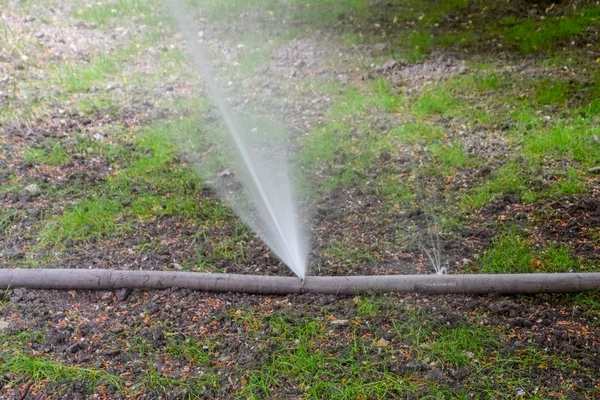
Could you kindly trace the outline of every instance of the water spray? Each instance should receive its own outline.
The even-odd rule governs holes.
[[[293,188],[291,182],[287,158],[279,148],[278,155],[272,154],[266,156],[257,150],[257,140],[247,127],[240,123],[233,109],[228,105],[223,93],[219,88],[209,61],[193,27],[193,22],[180,0],[169,0],[170,8],[204,81],[207,91],[221,115],[228,131],[230,146],[230,163],[239,163],[240,182],[245,190],[245,194],[249,201],[245,202],[227,194],[217,183],[215,189],[234,210],[239,217],[256,232],[278,257],[303,281],[306,274],[307,258],[307,231],[302,225]]]

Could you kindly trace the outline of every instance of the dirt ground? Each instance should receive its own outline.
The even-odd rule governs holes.
[[[393,16],[396,2],[376,2],[380,10],[365,17],[341,11],[330,24],[314,27],[292,21],[283,25],[261,7],[215,20],[196,18],[199,38],[216,54],[224,72],[218,77],[237,110],[258,109],[284,120],[299,150],[321,131],[348,131],[350,153],[335,149],[332,158],[304,170],[319,188],[348,168],[353,180],[313,194],[302,204],[309,210],[312,241],[309,275],[432,274],[418,241],[431,227],[429,208],[443,215],[441,252],[451,273],[482,272],[497,259],[503,238],[533,244],[523,250],[526,271],[597,271],[600,260],[600,181],[582,160],[548,156],[516,191],[501,192],[478,207],[463,207],[460,199],[482,187],[493,192],[494,171],[512,162],[525,166],[519,155],[528,140],[505,135],[528,124],[505,113],[516,106],[495,99],[492,92],[459,87],[462,78],[485,79],[491,72],[474,69],[493,58],[492,69],[526,81],[545,78],[592,80],[590,68],[572,71],[548,62],[544,54],[525,55],[498,45],[498,39],[479,39],[465,51],[459,46],[434,48],[416,61],[395,54],[394,31],[413,32],[409,22],[401,30]],[[598,294],[521,296],[438,296],[411,294],[344,297],[307,295],[278,297],[199,293],[185,290],[96,292],[84,291],[41,291],[13,288],[0,295],[0,399],[369,398],[538,398],[589,399],[600,397],[600,301]],[[0,195],[0,268],[92,268],[201,271],[291,276],[291,272],[199,181],[168,174],[193,168],[194,156],[179,152],[159,166],[150,163],[135,177],[136,160],[159,159],[161,145],[144,142],[144,130],[188,117],[195,111],[180,105],[203,94],[182,42],[159,3],[119,1],[105,4],[52,2],[45,4],[0,1],[4,34],[0,36]],[[568,14],[570,7],[588,5],[578,1],[556,5],[518,1],[508,7],[492,5],[483,12],[479,1],[459,10],[445,12],[430,30],[434,36],[463,27],[472,18],[483,26],[497,20]],[[442,153],[457,143],[469,160],[431,173],[444,158],[421,141],[370,146],[374,155],[362,170],[351,163],[360,157],[362,135],[388,137],[398,126],[422,122],[440,132]],[[560,119],[568,125],[591,96],[582,82],[565,107],[549,104],[536,111],[540,129]],[[367,103],[379,81],[408,104],[389,111],[385,105],[336,115],[336,104],[352,104],[352,89]],[[432,88],[456,82],[454,95],[470,105],[454,114],[419,112]],[[557,49],[576,42],[577,56],[593,64],[599,59],[597,23],[574,38],[555,40]],[[294,38],[269,43],[265,61],[260,50],[247,56],[251,31],[275,34],[294,28]],[[416,194],[407,201],[385,195],[384,177],[411,183]],[[552,192],[574,168],[582,190]],[[506,90],[521,100],[537,89],[515,85]],[[191,199],[191,210],[171,211],[171,199]],[[219,119],[214,110],[204,109],[200,120],[208,126]],[[588,117],[588,132],[598,132],[597,115]],[[250,75],[244,68],[243,59],[254,68]],[[542,194],[530,201],[527,190]],[[353,41],[355,32],[370,40]],[[477,110],[493,116],[484,120]]]

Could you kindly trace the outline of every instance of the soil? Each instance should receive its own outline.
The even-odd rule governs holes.
[[[202,373],[202,366],[192,370],[186,369],[186,362],[168,355],[167,348],[173,337],[182,340],[190,339],[202,342],[217,340],[217,345],[209,350],[210,361],[223,377],[218,393],[207,387],[205,398],[229,398],[240,385],[240,369],[259,367],[268,357],[268,350],[251,344],[268,341],[268,324],[255,332],[234,315],[242,309],[266,315],[278,314],[299,322],[308,317],[324,320],[332,314],[339,320],[359,320],[353,298],[311,295],[271,297],[224,294],[214,295],[182,290],[169,290],[154,292],[68,292],[15,289],[10,297],[11,311],[5,310],[0,315],[0,320],[9,321],[3,333],[14,334],[25,331],[46,331],[46,341],[31,344],[34,353],[48,354],[70,365],[88,365],[134,381],[142,378],[148,361],[129,348],[137,336],[143,338],[147,345],[165,355],[151,361],[154,365],[169,376],[176,378],[186,374]],[[549,390],[558,389],[560,380],[570,379],[575,387],[593,387],[600,372],[600,365],[589,356],[600,352],[600,345],[597,327],[590,326],[589,317],[577,306],[561,303],[558,296],[542,296],[526,298],[402,295],[393,297],[389,307],[368,320],[368,325],[333,327],[337,340],[324,342],[324,350],[331,354],[342,353],[353,330],[357,328],[356,334],[387,338],[391,347],[402,347],[403,343],[388,330],[391,322],[410,308],[426,310],[426,323],[436,323],[451,329],[480,315],[484,316],[480,322],[484,327],[509,331],[499,351],[514,356],[533,344],[544,346],[544,351],[559,358],[578,360],[581,368],[574,377],[566,377],[560,370],[532,368],[530,378]],[[450,386],[459,387],[472,378],[459,369],[437,369],[419,361],[410,352],[389,366],[399,373],[418,371]],[[76,383],[69,387],[62,398],[85,398],[85,385]],[[171,393],[168,398],[186,398],[184,393]],[[148,393],[140,397],[146,399],[165,398]],[[150,321],[160,321],[162,328],[155,327]],[[117,395],[108,389],[107,396]],[[574,391],[571,398],[580,398]],[[45,393],[52,389],[46,386]]]
[[[600,385],[600,324],[585,308],[563,296],[531,296],[527,297],[394,295],[390,308],[366,321],[358,317],[353,298],[308,295],[274,297],[200,293],[182,290],[98,292],[82,291],[36,291],[16,288],[0,301],[0,334],[14,335],[24,332],[44,332],[45,340],[31,342],[29,351],[71,365],[82,365],[100,369],[135,382],[142,380],[150,362],[155,369],[173,378],[202,374],[204,366],[189,367],[187,361],[170,355],[167,350],[172,339],[216,342],[208,351],[210,369],[219,371],[219,390],[207,384],[205,398],[231,398],[241,388],[244,369],[258,368],[270,357],[268,325],[252,331],[235,313],[240,309],[263,315],[282,314],[299,323],[308,317],[326,321],[329,315],[358,324],[331,327],[336,339],[323,342],[323,348],[332,355],[345,351],[353,332],[386,338],[395,349],[406,345],[387,328],[411,306],[424,311],[428,320],[449,327],[476,320],[488,329],[504,332],[500,352],[515,357],[533,343],[559,359],[575,360],[580,366],[570,377],[551,365],[532,366],[529,377],[550,392],[565,387],[558,382],[571,382],[572,390],[565,398],[586,398],[586,389]],[[77,189],[101,184],[111,173],[114,164],[127,165],[128,159],[112,159],[78,149],[79,143],[110,140],[134,152],[130,137],[115,136],[113,127],[125,127],[130,131],[179,112],[160,105],[156,98],[186,94],[189,89],[181,78],[171,77],[154,88],[110,82],[112,92],[130,101],[85,114],[73,108],[70,100],[57,103],[53,112],[41,118],[0,127],[0,185],[15,179],[19,187],[0,192],[1,208],[11,213],[7,220],[0,220],[0,269],[23,265],[26,260],[42,260],[36,266],[50,268],[98,268],[164,270],[195,263],[199,254],[210,256],[214,242],[231,236],[234,224],[213,228],[204,240],[196,237],[201,224],[178,217],[163,217],[137,224],[136,230],[117,237],[65,244],[68,251],[55,257],[52,248],[36,247],[40,221],[48,215],[59,215],[82,198]],[[256,78],[232,83],[239,92],[239,108],[255,91],[266,98],[261,106],[276,109],[298,137],[322,124],[330,98],[308,92],[298,98],[287,97],[288,88],[309,77],[336,79],[341,85],[379,77],[415,96],[429,83],[465,73],[464,61],[478,58],[458,52],[429,56],[422,63],[408,64],[401,60],[359,71],[351,62],[358,49],[338,43],[331,31],[323,30],[295,39],[274,50],[269,63]],[[391,211],[372,188],[336,189],[313,204],[311,275],[425,274],[433,272],[417,245],[397,242],[398,231],[408,226],[426,229],[428,220],[418,207]],[[484,252],[498,232],[496,221],[521,223],[539,244],[564,243],[580,258],[593,263],[600,263],[600,190],[591,193],[557,198],[532,205],[510,196],[492,202],[465,220],[465,228],[444,238],[443,256],[455,272]],[[29,40],[21,55],[0,46],[0,107],[5,106],[12,80],[37,80],[45,67],[58,59],[79,62],[90,58],[90,51],[115,48],[136,32],[135,24],[110,32],[70,17],[76,10],[49,6],[44,8],[54,22],[42,24],[38,19],[2,10],[2,18],[12,32]],[[489,165],[463,170],[450,182],[438,177],[423,177],[423,185],[433,188],[455,185],[466,190],[503,161],[511,146],[501,137],[502,127],[467,126],[452,118],[438,121],[448,136],[459,139],[468,152],[490,160]],[[245,260],[224,259],[214,263],[214,272],[292,275],[258,238],[252,236],[244,242]],[[57,396],[51,383],[10,385],[16,377],[0,375],[0,399],[19,399],[26,389],[32,398],[92,399],[85,382],[74,383]],[[427,379],[458,388],[473,378],[465,370],[432,366],[418,359],[409,351],[388,366],[395,372],[417,371]],[[26,147],[49,150],[56,141],[69,151],[70,161],[57,167],[24,162],[20,156]],[[392,168],[405,168],[409,173],[428,156],[424,149],[412,148],[406,154],[382,156],[373,176]],[[375,255],[363,261],[344,264],[327,253],[326,246],[332,242],[339,243],[344,251]],[[126,71],[142,70],[156,61],[156,48],[182,45],[172,36],[127,66]],[[16,108],[36,97],[46,101],[65,93],[44,93],[27,86],[16,99]],[[140,338],[160,355],[149,361],[138,350],[130,351],[134,340]],[[160,394],[148,391],[136,399],[184,399],[189,393]],[[531,62],[503,52],[499,57],[524,69],[533,68]],[[212,39],[210,45],[227,53],[227,59],[235,60],[235,49],[223,41]],[[387,45],[373,44],[359,47],[359,55],[379,54]],[[216,199],[213,192],[205,188],[192,194],[200,201]],[[374,116],[374,124],[384,131],[390,128],[385,116]],[[105,393],[94,393],[95,398],[121,398],[109,387]],[[281,398],[302,397],[291,384]],[[514,12],[522,15],[532,10],[518,2]],[[60,202],[44,194],[49,191],[61,191]],[[333,67],[326,62],[331,54],[341,55]],[[33,183],[39,186],[39,193],[23,189]],[[199,26],[210,39],[211,27]],[[497,47],[482,43],[482,52]]]

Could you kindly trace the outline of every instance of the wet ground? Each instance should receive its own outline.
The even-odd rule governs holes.
[[[599,59],[597,22],[568,38],[552,39],[559,58],[577,57],[582,66],[549,60],[553,53],[524,55],[495,33],[469,44],[423,50],[428,40],[405,53],[398,51],[433,11],[426,7],[407,22],[393,18],[398,3],[377,3],[378,11],[365,14],[333,4],[322,16],[328,23],[315,26],[293,18],[286,22],[266,6],[207,21],[196,17],[199,38],[218,55],[219,78],[238,111],[257,110],[285,121],[312,191],[302,205],[309,210],[313,246],[309,271],[311,275],[425,274],[434,272],[421,248],[429,230],[440,234],[444,262],[452,273],[479,272],[596,271],[600,257],[600,182],[593,171],[599,122],[587,105],[595,100],[593,64]],[[181,290],[99,292],[10,289],[0,295],[0,399],[51,398],[183,398],[596,398],[600,385],[599,295],[485,296],[378,295],[359,297],[210,295]],[[124,1],[105,5],[81,3],[55,5],[0,2],[4,39],[0,44],[0,268],[95,268],[199,271],[291,275],[282,263],[218,201],[216,194],[188,171],[197,155],[166,151],[152,129],[198,114],[193,101],[203,93],[182,44],[157,3]],[[446,11],[427,30],[435,37],[461,30],[470,19],[484,27],[493,22],[570,15],[569,7],[588,7],[580,1],[558,6],[520,2],[507,6],[475,3]],[[537,132],[553,126],[585,130],[575,155],[550,149],[537,164],[526,160]],[[332,157],[304,155],[316,138],[335,132]],[[557,97],[542,97],[536,79],[569,81]],[[258,46],[249,32],[286,36],[293,29],[294,35]],[[505,183],[494,174],[508,164],[523,180]],[[401,126],[416,126],[425,138],[397,140]],[[215,111],[201,107],[200,124],[219,124]],[[453,148],[461,148],[458,158],[443,158]],[[517,110],[531,108],[531,115],[520,117]],[[558,50],[573,45],[566,57]]]

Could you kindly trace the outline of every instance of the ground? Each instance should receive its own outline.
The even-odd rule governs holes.
[[[209,50],[219,83],[235,110],[252,118],[277,121],[289,130],[302,208],[312,230],[309,275],[410,274],[435,273],[425,253],[439,237],[441,261],[450,273],[598,272],[600,253],[600,5],[590,1],[396,1],[196,0],[185,2],[199,39]],[[199,293],[182,290],[97,292],[12,289],[0,293],[0,399],[321,398],[472,398],[591,399],[600,397],[600,298],[598,293],[507,297],[409,294],[344,297],[306,295],[281,297]],[[97,268],[193,271],[291,275],[289,271],[220,200],[197,167],[205,153],[199,143],[223,130],[219,116],[204,93],[201,78],[165,5],[157,0],[118,0],[109,2],[0,0],[0,268]],[[183,146],[181,139],[198,138],[194,145]]]

